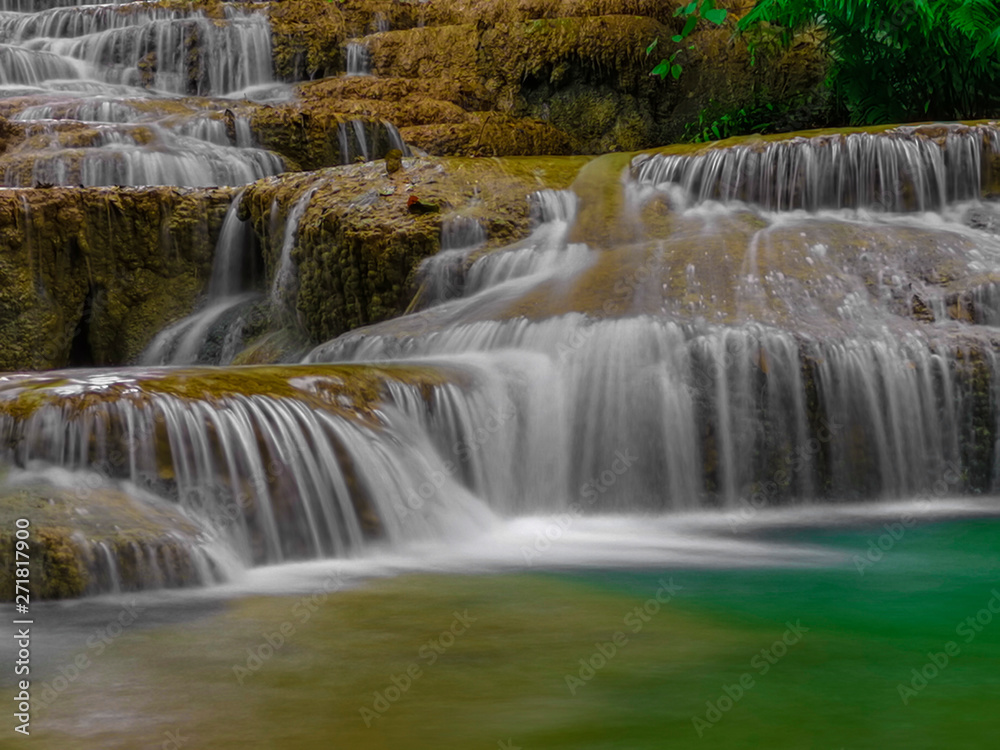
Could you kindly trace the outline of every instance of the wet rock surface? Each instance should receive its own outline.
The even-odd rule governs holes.
[[[5,530],[0,537],[0,561],[0,600],[14,600],[15,520],[29,518],[27,555],[31,563],[30,593],[35,600],[72,598],[86,595],[205,584],[222,579],[222,571],[197,547],[203,531],[175,507],[147,498],[141,501],[95,476],[93,484],[70,489],[35,480],[15,489],[4,489],[0,501]]]
[[[165,322],[189,310],[202,289],[211,264],[212,249],[232,194],[227,189],[192,191],[175,188],[123,189],[82,189],[53,187],[24,190],[0,190],[0,351],[0,369],[43,369],[68,365],[97,365],[131,361]]]

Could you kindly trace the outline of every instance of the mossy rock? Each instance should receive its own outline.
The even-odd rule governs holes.
[[[210,272],[213,249],[232,193],[229,189],[190,190],[164,187],[135,189],[93,188],[24,189],[0,193],[0,344],[0,370],[41,369],[76,364],[112,365],[133,360],[165,324],[188,313]]]
[[[538,189],[567,187],[587,159],[579,157],[468,159],[403,158],[402,169],[389,176],[383,163],[362,164],[262,180],[247,188],[241,208],[261,240],[269,278],[274,276],[285,231],[284,222],[295,202],[312,189],[316,189],[299,225],[292,257],[299,276],[294,318],[310,343],[320,343],[346,331],[399,315],[408,307],[416,289],[416,271],[422,261],[440,250],[441,223],[456,210],[483,222],[491,247],[500,247],[528,235],[532,223],[527,195]],[[438,213],[414,214],[407,207],[410,197],[441,208]],[[280,221],[272,227],[272,206],[277,204]],[[259,352],[247,357],[259,363]],[[274,321],[277,329],[284,321]]]
[[[62,489],[42,483],[26,487],[0,491],[2,531],[0,539],[0,600],[12,601],[15,593],[15,566],[16,544],[15,522],[20,518],[28,521],[28,566],[30,573],[28,584],[31,600],[62,599],[109,591],[112,583],[102,566],[107,563],[103,555],[95,555],[95,550],[102,544],[115,559],[121,587],[128,590],[137,590],[152,582],[143,580],[135,565],[127,565],[136,547],[156,551],[168,548],[183,567],[183,540],[193,541],[200,531],[178,512],[166,506],[152,507],[108,486],[81,486],[75,490]],[[194,571],[190,569],[186,579],[191,582]]]
[[[559,144],[551,137],[520,138],[517,146],[495,147],[494,154],[598,153],[637,150],[684,138],[686,127],[705,112],[731,112],[767,101],[780,110],[787,104],[816,98],[830,63],[815,35],[802,34],[788,51],[759,50],[753,65],[747,39],[733,36],[733,19],[721,28],[702,23],[689,38],[693,49],[680,49],[684,73],[678,81],[649,76],[657,58],[644,54],[653,39],[663,40],[660,49],[668,52],[682,21],[673,15],[677,5],[656,0],[546,0],[407,3],[384,0],[350,0],[336,5],[344,25],[331,32],[330,9],[319,9],[315,30],[298,20],[294,26],[299,58],[320,55],[322,62],[296,64],[299,80],[339,74],[348,39],[368,48],[375,77],[330,77],[301,84],[299,101],[290,107],[324,122],[332,112],[385,119],[407,129],[416,146],[433,155],[475,154],[465,143],[474,140],[477,112],[491,112],[512,122],[538,123],[561,135]],[[277,40],[294,36],[283,26],[288,2],[272,6],[277,70],[288,68],[287,51]],[[735,17],[746,9],[736,3],[724,3]],[[791,110],[781,116],[796,124]],[[511,137],[490,140],[511,142]]]

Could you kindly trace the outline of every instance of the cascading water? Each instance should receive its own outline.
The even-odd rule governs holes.
[[[269,300],[272,308],[278,316],[290,316],[294,314],[294,298],[296,290],[297,273],[291,255],[295,244],[300,223],[317,189],[313,188],[304,193],[295,203],[286,218],[281,249],[271,288]]]
[[[368,161],[376,156],[392,149],[399,149],[404,156],[411,156],[411,151],[403,140],[398,129],[387,121],[375,121],[355,119],[339,123],[337,127],[338,142],[342,164],[347,165],[359,161]]]
[[[446,219],[442,222],[440,251],[421,265],[420,274],[423,290],[421,301],[422,305],[434,304],[454,297],[461,296],[465,281],[466,263],[469,256],[484,245],[487,239],[485,231],[478,220],[465,216],[454,216]]]
[[[3,110],[10,119],[27,124],[26,140],[6,152],[0,162],[5,186],[30,186],[36,184],[238,186],[285,170],[282,158],[258,147],[243,115],[232,115],[234,127],[229,128],[222,117],[210,118],[188,103],[172,102],[171,97],[190,95],[244,97],[273,88],[270,27],[263,12],[252,7],[224,5],[224,19],[208,18],[201,9],[161,7],[144,1],[118,4],[58,4],[47,11],[15,4],[0,17],[0,92],[8,97]],[[178,117],[174,112],[190,107],[191,115]]]
[[[262,294],[254,291],[251,279],[255,245],[254,236],[245,222],[238,219],[242,192],[232,202],[227,213],[217,242],[212,272],[205,298],[201,309],[166,328],[156,336],[140,359],[141,363],[150,365],[229,364],[237,353],[255,303],[261,299]]]
[[[389,402],[367,402],[379,389],[411,402],[433,388],[436,375],[413,369],[352,372],[351,368],[257,368],[220,376],[217,371],[121,371],[110,391],[107,376],[80,373],[29,384],[29,391],[43,399],[27,414],[0,413],[0,438],[6,463],[28,470],[49,464],[77,471],[100,467],[104,475],[176,503],[211,538],[222,540],[244,565],[347,554],[366,541],[432,537],[455,523],[482,524],[489,516],[445,473],[421,431],[415,430]],[[25,405],[24,381],[14,376],[0,386],[0,402],[8,406]],[[410,492],[433,476],[441,476],[442,495],[428,502],[408,502]],[[352,392],[344,383],[354,375],[366,379],[370,396]],[[399,377],[391,392],[384,384]],[[392,449],[383,440],[388,433]]]
[[[366,45],[360,42],[348,42],[346,49],[346,67],[347,75],[352,76],[364,76],[371,75],[371,65],[369,52]]]
[[[495,286],[512,279],[531,276],[548,272],[563,272],[588,265],[591,258],[590,250],[582,244],[566,245],[567,234],[575,218],[578,206],[576,195],[570,191],[544,190],[531,196],[533,212],[540,220],[540,226],[527,241],[518,247],[486,255],[478,260],[469,268],[464,292],[470,294]]]
[[[420,301],[422,307],[461,297],[465,297],[508,280],[545,273],[549,271],[570,272],[589,263],[592,255],[583,244],[566,247],[565,238],[577,211],[577,196],[570,191],[542,190],[528,197],[538,226],[529,238],[515,246],[499,252],[484,254],[470,262],[487,240],[485,232],[479,221],[458,215],[442,224],[441,251],[426,261],[421,269],[424,290]]]
[[[225,6],[225,22],[217,23],[196,9],[174,10],[140,2],[115,5],[81,5],[25,14],[13,14],[0,19],[0,36],[6,45],[20,52],[24,63],[19,74],[28,81],[13,76],[4,83],[35,85],[54,77],[89,79],[118,84],[140,85],[175,94],[218,95],[241,91],[253,86],[271,82],[270,29],[264,14],[245,12],[241,6]],[[49,61],[53,56],[75,69],[75,74],[52,76]],[[187,51],[196,43],[199,53],[193,58]]]
[[[638,158],[633,166],[636,181],[647,185],[675,184],[682,187],[691,200],[745,201],[777,212],[801,208],[813,211],[824,208],[867,207],[890,211],[943,210],[949,203],[978,198],[985,152],[1000,153],[1000,137],[992,126],[962,126],[936,129],[897,128],[887,134],[857,133],[794,139],[713,149],[696,156],[662,155]]]
[[[348,333],[313,349],[302,365],[204,370],[146,370],[8,378],[0,389],[0,439],[7,461],[27,473],[51,466],[77,472],[103,466],[113,479],[180,508],[204,535],[245,565],[338,555],[487,527],[502,517],[564,512],[629,514],[911,497],[942,483],[954,492],[993,492],[1000,483],[1000,371],[995,345],[1000,238],[992,229],[993,204],[981,197],[989,189],[995,132],[986,126],[959,126],[716,149],[692,156],[639,156],[607,194],[614,209],[593,205],[594,184],[530,197],[538,223],[529,237],[510,247],[490,248],[482,224],[466,216],[452,216],[442,224],[442,253],[426,264],[421,308],[406,316]],[[150,362],[205,362],[194,345],[217,318],[212,300],[228,301],[245,289],[241,253],[248,249],[236,199],[225,221],[204,311],[160,335]],[[273,204],[270,236],[276,257],[267,305],[286,315],[295,309],[295,249],[322,179],[303,189],[290,205]]]
[[[821,497],[830,499],[909,496],[950,476],[970,491],[988,491],[997,485],[1000,456],[988,435],[998,430],[996,358],[990,332],[969,327],[957,310],[969,308],[969,322],[993,323],[992,282],[956,296],[938,287],[939,303],[919,298],[931,288],[924,265],[963,251],[974,274],[996,269],[1000,254],[998,238],[966,221],[968,207],[955,202],[980,196],[983,157],[997,137],[990,128],[955,128],[942,135],[904,130],[901,136],[846,136],[843,150],[829,138],[788,141],[759,150],[738,147],[693,157],[641,157],[634,163],[635,215],[669,202],[685,206],[665,233],[652,222],[642,243],[601,253],[567,242],[566,208],[553,212],[524,247],[487,252],[473,265],[462,295],[412,316],[345,335],[308,355],[311,362],[364,361],[487,358],[522,388],[511,430],[520,437],[517,455],[490,450],[468,473],[473,491],[509,512],[513,499],[553,511],[579,500],[579,490],[619,448],[634,451],[637,468],[595,498],[594,509],[615,510],[731,506],[762,491],[767,504]],[[864,167],[902,180],[897,197],[924,186],[925,199],[899,207],[944,206],[944,215],[863,214],[843,208],[879,202],[878,179]],[[813,205],[832,208],[808,214],[701,203],[737,196],[765,207]],[[426,427],[446,447],[461,428],[454,418],[433,417]],[[715,268],[718,249],[740,241],[745,259],[732,270]],[[555,477],[537,494],[531,485],[547,471]],[[701,318],[702,307],[715,308],[722,323]],[[558,310],[581,305],[591,305],[568,315]],[[829,170],[815,167],[829,156]]]

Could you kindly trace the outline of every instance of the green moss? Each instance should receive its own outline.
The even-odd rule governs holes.
[[[340,63],[340,44],[346,37],[344,17],[337,3],[332,3],[325,0],[298,0],[294,2],[271,3],[268,11],[272,32],[273,56],[275,71],[278,77],[285,80],[294,80],[334,74],[343,69]]]
[[[382,163],[362,164],[262,181],[247,189],[241,208],[262,241],[264,257],[271,276],[276,268],[285,229],[280,223],[272,236],[272,206],[277,202],[279,215],[287,216],[295,202],[311,188],[317,189],[301,220],[292,257],[299,276],[296,315],[308,340],[316,344],[359,326],[392,318],[408,308],[416,288],[416,272],[421,261],[439,251],[441,223],[450,211],[482,219],[492,246],[501,246],[525,236],[531,227],[527,194],[542,187],[565,188],[587,158],[453,159],[404,159],[400,170],[389,175]],[[406,208],[410,196],[441,207],[441,213],[415,215]],[[270,338],[259,342],[264,351],[277,340]],[[257,348],[250,361],[261,361],[262,349]],[[274,321],[276,329],[283,327],[285,321]]]
[[[143,583],[133,566],[128,565],[129,556],[134,557],[136,544],[158,550],[168,547],[174,550],[174,559],[186,560],[178,534],[193,540],[200,531],[178,512],[165,506],[156,507],[136,501],[115,490],[82,486],[73,491],[41,485],[0,494],[0,591],[0,600],[9,601],[14,598],[15,519],[28,519],[29,590],[32,600],[59,599],[81,596],[96,584],[90,563],[95,545],[104,543],[116,559],[124,588],[140,588]],[[194,580],[196,572],[187,570],[187,580]]]
[[[232,192],[228,189],[188,190],[164,187],[135,189],[89,188],[24,189],[0,194],[0,370],[59,367],[70,363],[70,348],[75,336],[85,339],[78,345],[95,364],[114,364],[131,361],[166,323],[188,313],[209,274],[213,249]]]
[[[90,389],[80,388],[68,393],[58,390],[66,381],[44,375],[26,377],[0,389],[0,413],[19,421],[27,420],[40,408],[47,405],[57,406],[68,419],[108,403],[126,401],[139,407],[146,406],[158,395],[167,395],[188,401],[215,402],[251,393],[263,396],[294,399],[318,409],[337,413],[345,417],[373,419],[374,411],[387,397],[386,383],[401,382],[427,389],[447,383],[465,382],[462,373],[441,368],[416,365],[391,365],[380,367],[365,365],[254,365],[223,368],[200,368],[172,369],[150,373],[134,372],[132,378]]]

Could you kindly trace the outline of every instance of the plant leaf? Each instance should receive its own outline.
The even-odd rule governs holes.
[[[702,17],[714,24],[721,25],[727,17],[728,13],[726,9],[713,9],[702,12]]]

